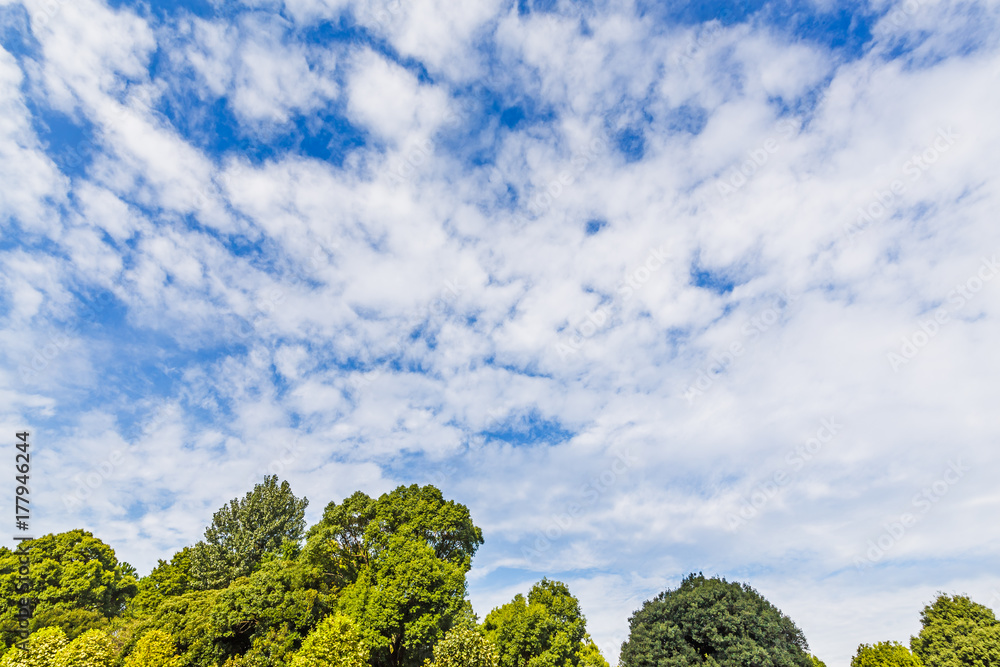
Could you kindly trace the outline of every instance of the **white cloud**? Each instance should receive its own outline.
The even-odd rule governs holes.
[[[567,581],[580,597],[593,634],[613,662],[632,610],[691,570],[749,581],[799,623],[826,664],[845,665],[859,642],[906,638],[933,590],[961,590],[986,603],[997,580],[986,567],[996,506],[992,378],[1000,362],[994,343],[1000,281],[969,282],[1000,249],[996,223],[997,47],[982,31],[996,24],[995,8],[977,4],[975,16],[927,1],[853,60],[762,24],[669,28],[624,12],[518,15],[485,2],[449,12],[434,2],[378,6],[286,1],[289,23],[266,2],[230,25],[198,19],[149,26],[135,15],[96,4],[66,5],[36,32],[42,49],[35,63],[0,53],[0,150],[10,168],[1,211],[35,236],[2,254],[2,396],[14,397],[0,422],[53,424],[52,455],[80,442],[87,461],[101,461],[113,443],[129,452],[82,510],[51,518],[63,529],[85,522],[142,569],[199,536],[213,509],[275,470],[313,500],[309,517],[358,488],[376,495],[405,480],[434,479],[449,497],[468,504],[488,538],[469,580],[481,616],[545,575]],[[376,138],[338,165],[279,151],[262,160],[215,155],[157,109],[189,88],[201,102],[227,95],[245,136],[266,144],[275,126],[322,109],[342,113]],[[94,162],[72,178],[60,174],[33,134],[27,95],[95,126]],[[855,569],[856,556],[959,456],[975,467],[870,569]],[[309,45],[297,31],[347,10],[398,53],[406,68],[367,45]],[[101,332],[73,325],[80,292],[111,289],[123,320]],[[530,426],[529,417],[573,433],[530,447],[483,439],[476,432]],[[121,371],[118,362],[134,364],[137,389],[109,390],[99,411],[80,396]],[[18,388],[18,371],[62,334],[65,345],[28,389]],[[778,471],[788,478],[736,531],[729,522]],[[474,81],[499,95],[489,117],[459,99]],[[844,429],[809,459],[798,453],[831,417]],[[87,467],[75,458],[44,484],[50,499]],[[628,162],[617,145],[625,130],[641,133],[643,150]],[[885,58],[899,37],[928,33],[903,59]],[[525,109],[525,122],[507,130],[496,116],[513,104]],[[149,74],[151,53],[175,45],[169,68]],[[889,360],[905,340],[925,341],[897,368]],[[941,307],[949,319],[925,339],[914,338]],[[965,34],[976,48],[953,48],[942,35]],[[702,115],[704,128],[684,127],[683,109]],[[733,289],[698,286],[698,270]],[[621,450],[635,460],[623,472],[612,467]],[[607,223],[588,236],[591,219]]]

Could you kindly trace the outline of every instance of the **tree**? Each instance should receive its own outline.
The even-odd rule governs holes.
[[[527,599],[518,593],[512,601],[490,612],[483,622],[483,629],[487,637],[497,646],[499,667],[518,667],[575,666],[581,664],[603,667],[606,663],[597,648],[586,634],[585,620],[578,601],[561,582],[544,579],[532,587]]]
[[[119,652],[124,655],[132,655],[142,636],[155,629],[165,632],[174,644],[184,666],[210,666],[224,661],[228,654],[224,645],[220,645],[218,633],[214,624],[212,614],[221,591],[209,590],[205,591],[193,591],[176,596],[165,597],[154,609],[135,612],[130,609],[128,616],[116,620],[113,625],[113,631],[120,645]]]
[[[224,588],[237,578],[251,575],[268,553],[279,553],[284,542],[298,543],[302,538],[305,525],[304,512],[309,500],[295,497],[287,481],[278,484],[276,475],[268,476],[241,500],[233,499],[214,514],[212,524],[205,530],[205,540],[197,543],[190,554],[190,576],[193,587],[200,590]]]
[[[331,609],[332,603],[322,574],[315,566],[294,560],[274,558],[268,561],[249,577],[240,578],[219,593],[211,613],[212,625],[211,634],[217,644],[229,655],[242,654],[252,650],[255,655],[268,654],[268,665],[280,664],[286,656]]]
[[[825,663],[816,656],[812,655],[810,656],[812,663],[812,667],[826,667]]]
[[[589,636],[584,638],[584,644],[579,652],[579,665],[582,667],[610,667],[608,662],[603,656],[597,646]]]
[[[61,628],[64,632],[68,641],[72,641],[87,631],[95,629],[106,629],[109,624],[109,619],[96,611],[85,609],[70,609],[59,607],[50,607],[35,614],[31,620],[32,631],[45,627],[56,626]]]
[[[58,534],[51,534],[22,543],[19,552],[0,547],[0,627],[4,628],[1,635],[4,645],[10,646],[18,637],[11,629],[17,626],[15,619],[18,612],[21,559],[27,551],[32,596],[36,601],[34,612],[43,622],[66,626],[74,632],[102,624],[97,616],[107,619],[119,614],[128,600],[137,593],[137,582],[118,561],[112,548],[84,530],[73,530]],[[72,615],[73,609],[92,613]]]
[[[477,629],[465,627],[458,627],[451,630],[433,648],[433,662],[426,667],[498,667],[496,646]]]
[[[152,629],[142,635],[130,654],[125,658],[123,667],[180,667],[180,660],[176,653],[174,643],[169,634],[159,629]]]
[[[52,662],[52,667],[110,667],[116,656],[112,640],[104,630],[95,629],[86,632],[70,642],[56,653]]]
[[[920,659],[915,656],[904,646],[898,642],[892,641],[884,641],[873,645],[865,644],[859,645],[856,654],[851,661],[851,667],[923,667]]]
[[[359,491],[339,505],[330,502],[321,520],[310,529],[301,559],[322,569],[333,591],[340,591],[338,607],[355,622],[375,667],[415,667],[432,656],[432,647],[465,613],[465,577],[477,548],[483,543],[481,530],[473,524],[466,506],[444,499],[440,491],[432,486],[402,486],[374,500]]]
[[[368,667],[368,654],[362,644],[361,638],[350,618],[340,614],[335,614],[324,618],[303,642],[301,648],[292,656],[291,667],[326,667],[331,664],[340,667]]]
[[[630,636],[623,645],[619,665],[623,667],[679,667],[707,664],[723,667],[811,667],[806,640],[795,624],[748,585],[692,574],[685,578],[678,589],[664,592],[646,604],[630,618]]]
[[[306,559],[321,565],[338,589],[354,583],[363,568],[388,546],[388,541],[394,536],[401,536],[428,544],[437,558],[468,568],[477,549],[483,542],[481,530],[473,524],[467,507],[453,501],[445,501],[440,491],[432,486],[399,487],[375,500],[361,492],[355,493],[340,505],[332,502],[327,505],[322,518],[307,534]]]
[[[149,574],[138,581],[138,593],[130,603],[130,607],[135,610],[155,608],[165,597],[180,595],[193,589],[191,578],[191,556],[193,551],[192,547],[186,547],[174,554],[169,562],[159,559],[157,565]]]
[[[466,591],[465,574],[467,570],[466,564],[459,565],[437,558],[432,548],[425,543],[399,535],[390,538],[386,546],[368,567],[363,568],[355,582],[343,590],[338,601],[340,609],[355,621],[366,647],[370,650],[372,667],[417,667],[430,657],[432,647],[452,626],[455,618],[463,613]]]
[[[67,645],[67,640],[62,630],[57,627],[48,627],[31,634],[28,641],[28,652],[16,647],[7,651],[0,660],[0,667],[52,667],[55,658],[59,651]]]
[[[989,608],[974,602],[966,596],[949,596],[941,593],[932,604],[925,606],[921,615],[922,629],[916,637],[911,637],[911,650],[924,664],[935,667],[1000,667],[1000,623]]]

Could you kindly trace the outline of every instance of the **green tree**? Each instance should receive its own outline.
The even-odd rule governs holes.
[[[368,567],[362,570],[357,580],[341,593],[338,603],[342,611],[354,620],[370,653],[373,667],[414,667],[430,657],[433,644],[439,640],[463,611],[466,591],[465,574],[468,567],[439,559],[427,544],[402,536],[394,536]]]
[[[949,596],[941,593],[932,604],[925,606],[921,615],[922,629],[916,637],[911,637],[911,650],[924,664],[935,667],[1000,667],[1000,623],[989,608],[974,602],[966,596]]]
[[[610,667],[606,659],[605,659],[596,645],[589,636],[584,638],[584,643],[579,652],[579,664],[582,667]]]
[[[458,620],[466,618],[465,577],[477,548],[483,543],[481,530],[473,524],[466,506],[444,499],[440,491],[432,486],[402,486],[374,500],[359,491],[339,505],[330,502],[321,520],[309,532],[301,560],[322,569],[333,591],[339,591],[338,607],[355,621],[366,647],[370,650],[373,667],[414,667],[432,656],[432,647]]]
[[[153,610],[134,611],[130,609],[127,616],[114,621],[112,631],[120,644],[119,652],[124,655],[132,654],[141,638],[151,630],[161,630],[167,634],[176,647],[181,667],[211,667],[224,661],[230,653],[226,644],[220,642],[219,632],[213,622],[213,613],[218,598],[222,591],[210,590],[206,591],[193,591],[176,596],[165,597]]]
[[[826,667],[825,663],[816,656],[812,655],[810,656],[812,663],[812,667]]]
[[[137,582],[118,561],[112,548],[85,530],[74,530],[58,534],[51,534],[22,543],[20,552],[0,547],[0,626],[4,629],[0,636],[7,647],[18,638],[12,630],[16,626],[21,578],[19,572],[23,551],[28,553],[31,594],[36,601],[34,612],[44,622],[65,626],[75,632],[100,623],[95,614],[107,619],[119,615],[126,602],[137,593]],[[88,614],[57,614],[54,610],[71,611],[76,609],[94,613]]]
[[[31,634],[28,640],[28,651],[15,647],[10,649],[0,659],[0,667],[52,667],[56,656],[60,650],[67,645],[67,638],[61,629],[57,627],[48,627]]]
[[[112,640],[104,630],[95,629],[86,632],[70,642],[56,653],[52,662],[52,667],[111,667],[112,663],[116,656]]]
[[[212,633],[216,643],[229,655],[243,654],[251,650],[255,656],[267,656],[267,664],[272,665],[284,663],[285,657],[332,607],[332,601],[326,592],[328,588],[319,569],[307,563],[281,558],[268,560],[249,577],[240,578],[219,593],[211,613]]]
[[[125,658],[123,667],[180,667],[181,661],[177,656],[174,643],[169,634],[159,629],[152,629],[142,635],[129,655]]]
[[[496,646],[477,629],[466,627],[456,627],[449,631],[433,648],[433,662],[428,661],[427,667],[498,667]]]
[[[561,582],[544,579],[532,587],[526,600],[520,593],[510,602],[490,612],[484,620],[483,627],[485,634],[497,646],[499,667],[522,667],[575,666],[585,659],[588,666],[606,664],[597,648],[586,634],[585,620],[578,601]]]
[[[278,485],[277,475],[267,477],[242,499],[234,499],[214,514],[212,524],[205,530],[205,539],[196,544],[190,554],[190,577],[192,586],[200,590],[224,588],[237,578],[251,575],[267,554],[280,552],[284,542],[298,543],[302,538],[305,525],[304,512],[309,500],[295,497],[287,480]]]
[[[333,665],[340,667],[368,667],[368,654],[363,645],[359,634],[350,618],[340,614],[335,614],[324,618],[303,642],[301,648],[292,656],[291,667],[326,667]]]
[[[851,661],[851,667],[922,667],[921,660],[911,653],[909,649],[898,642],[892,641],[884,641],[873,645],[865,644],[859,645],[856,654]]]
[[[191,556],[193,549],[188,546],[174,554],[169,562],[159,559],[157,565],[149,574],[138,581],[138,593],[130,603],[130,607],[137,610],[155,608],[165,597],[180,595],[193,590],[191,579]]]
[[[62,607],[50,607],[35,614],[31,620],[31,627],[33,631],[45,627],[56,626],[61,628],[70,642],[85,632],[95,629],[106,629],[109,625],[109,619],[97,611],[85,609],[69,609]]]
[[[678,589],[664,592],[646,604],[630,618],[630,636],[623,645],[619,665],[623,667],[683,667],[703,664],[724,667],[811,667],[812,662],[807,652],[807,642],[795,624],[748,585],[692,574],[685,578]]]
[[[453,501],[445,501],[440,491],[432,486],[400,486],[376,501],[359,491],[339,505],[334,502],[328,504],[320,521],[308,531],[305,558],[322,566],[337,588],[343,588],[355,581],[363,568],[371,564],[376,556],[387,548],[390,539],[400,536],[427,544],[438,558],[467,568],[477,549],[483,542],[481,530],[473,524],[467,507]]]

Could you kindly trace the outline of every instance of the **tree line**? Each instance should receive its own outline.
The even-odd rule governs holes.
[[[0,547],[0,667],[610,667],[587,631],[579,602],[564,583],[545,578],[480,620],[468,601],[466,576],[484,537],[464,505],[447,499],[434,486],[402,486],[375,499],[359,491],[338,504],[330,501],[317,524],[305,529],[306,498],[296,498],[288,484],[270,475],[242,498],[234,499],[216,511],[201,541],[180,550],[141,578],[130,564],[118,561],[112,548],[87,531],[74,530],[22,543],[30,558],[31,614],[26,651],[18,632],[20,552]],[[620,667],[825,667],[809,650],[801,629],[748,585],[691,573],[679,586],[646,602],[629,620],[630,632],[617,657]],[[1000,667],[1000,624],[989,609],[964,597],[941,595],[921,612],[922,630],[908,648],[894,641],[860,646],[851,667]]]

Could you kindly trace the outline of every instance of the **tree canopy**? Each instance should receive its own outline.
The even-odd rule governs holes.
[[[804,635],[795,624],[748,585],[717,578],[709,579],[700,574],[689,574],[677,589],[666,591],[647,603],[631,617],[629,638],[622,646],[620,667],[686,667],[690,665],[718,665],[722,667],[813,667]]]
[[[199,590],[224,588],[237,578],[251,575],[267,554],[279,552],[285,542],[297,543],[302,539],[305,526],[304,512],[309,500],[295,498],[287,481],[278,484],[276,475],[268,476],[242,499],[234,499],[214,513],[212,523],[205,531],[204,540],[197,543],[191,551],[189,576],[191,584]]]
[[[851,667],[923,667],[920,659],[913,655],[910,650],[898,642],[892,641],[887,641],[874,644],[860,644],[851,662]]]
[[[917,636],[911,638],[911,650],[924,664],[934,667],[1000,667],[1000,625],[991,609],[962,595],[950,596],[941,593],[935,601],[924,608],[921,615],[922,628]]]
[[[126,602],[137,593],[137,584],[130,565],[119,563],[112,548],[85,530],[72,530],[58,534],[51,534],[22,543],[22,553],[0,547],[0,636],[5,647],[13,644],[17,637],[12,630],[17,624],[20,577],[19,572],[22,555],[26,552],[29,563],[31,594],[35,602],[31,630],[58,625],[71,640],[89,630],[105,627],[110,619],[120,614]]]
[[[567,667],[579,665],[582,658],[587,658],[585,664],[595,664],[595,648],[586,633],[586,622],[577,600],[562,582],[543,579],[532,587],[526,599],[518,593],[512,601],[491,611],[484,620],[483,628],[487,638],[497,646],[499,667]]]

